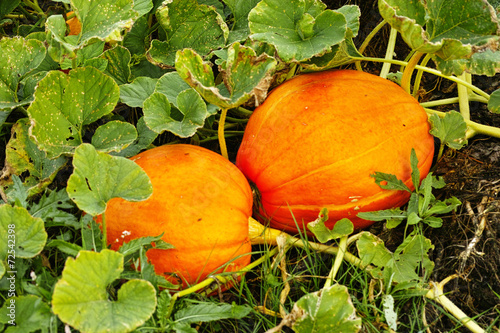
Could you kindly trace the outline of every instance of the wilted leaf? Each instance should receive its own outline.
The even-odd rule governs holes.
[[[6,156],[5,160],[4,177],[9,177],[12,175],[20,175],[26,172],[30,173],[24,177],[24,186],[28,187],[28,197],[41,192],[51,183],[57,174],[57,172],[67,163],[67,157],[61,156],[56,159],[48,159],[45,152],[41,151],[29,136],[29,120],[26,118],[22,118],[12,127],[12,136],[7,145],[5,151]]]
[[[19,258],[33,258],[41,252],[47,239],[47,234],[44,227],[44,223],[42,219],[32,217],[26,209],[21,207],[13,207],[8,204],[4,204],[0,206],[0,260],[6,260],[9,254]],[[9,265],[7,270],[15,270],[15,264],[11,268]],[[13,259],[11,256],[9,259]],[[7,262],[8,265],[11,263]]]
[[[187,49],[177,53],[176,62],[176,69],[180,76],[202,96],[207,101],[222,108],[234,108],[244,103],[253,97],[260,102],[267,92],[270,82],[270,78],[276,67],[276,60],[268,55],[264,54],[257,57],[253,49],[235,43],[229,47],[227,59],[225,63],[221,65],[223,78],[225,84],[215,85],[213,73],[209,65],[203,62],[202,58],[191,50]]]
[[[131,201],[139,201],[147,199],[152,193],[152,185],[147,175],[137,164],[130,160],[119,156],[111,156],[105,153],[99,152],[90,144],[83,144],[75,150],[73,161],[74,170],[68,181],[67,190],[69,196],[78,206],[82,210],[94,216],[101,214],[105,211],[107,203],[110,199],[118,197]]]
[[[123,270],[123,254],[106,249],[99,252],[81,251],[76,259],[69,257],[66,262],[61,279],[56,283],[52,298],[52,311],[65,323],[82,332],[96,333],[113,332],[129,332],[141,325],[152,315],[156,306],[156,293],[154,288],[149,282],[142,280],[130,280],[122,285],[117,293],[116,301],[111,301],[107,291],[108,285],[118,278]]]
[[[314,56],[319,56],[329,51],[331,47],[343,41],[347,31],[347,22],[345,17],[342,13],[331,10],[325,10],[326,5],[318,0],[262,0],[250,12],[248,17],[251,34],[251,39],[269,43],[275,46],[280,57],[286,62],[298,62],[306,60]]]
[[[35,100],[27,110],[32,124],[31,133],[40,149],[46,151],[49,158],[55,158],[63,154],[71,154],[82,142],[82,138],[85,126],[112,112],[119,98],[119,89],[116,83],[111,78],[92,67],[72,69],[68,74],[58,71],[51,71],[45,78],[40,81],[35,93]]]

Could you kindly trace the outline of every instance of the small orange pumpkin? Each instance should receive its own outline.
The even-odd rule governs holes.
[[[67,24],[69,28],[69,32],[68,35],[79,35],[81,31],[81,24],[77,16],[76,15],[66,21],[66,25]],[[67,13],[67,15],[68,17],[74,13],[75,12],[71,11]]]
[[[207,149],[193,145],[180,144],[160,146],[143,152],[132,158],[148,174],[153,186],[153,195],[146,200],[139,202],[129,202],[117,197],[109,201],[105,212],[108,242],[115,251],[123,243],[139,237],[163,235],[162,240],[175,246],[174,250],[152,249],[147,252],[147,256],[154,266],[157,274],[165,274],[168,279],[175,283],[181,282],[184,287],[203,280],[210,274],[237,271],[249,264],[251,248],[248,235],[248,220],[252,212],[252,193],[247,180],[236,166],[220,155]]]
[[[264,102],[255,110],[248,123],[237,156],[236,165],[257,187],[261,196],[261,212],[274,228],[297,233],[295,220],[303,231],[305,224],[316,219],[322,207],[329,209],[329,221],[325,224],[331,228],[340,218],[349,218],[358,230],[374,223],[357,217],[356,213],[386,209],[402,205],[409,200],[409,193],[404,191],[382,190],[370,175],[377,171],[395,175],[412,189],[410,159],[411,149],[415,148],[422,180],[427,175],[432,163],[434,151],[434,142],[426,113],[416,100],[395,83],[371,74],[352,70],[333,70],[300,75],[275,88]]]

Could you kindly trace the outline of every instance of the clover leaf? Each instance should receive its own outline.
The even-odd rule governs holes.
[[[105,249],[98,253],[90,251],[80,251],[76,258],[68,257],[62,273],[62,278],[55,284],[52,300],[52,310],[63,322],[82,332],[102,333],[107,332],[128,332],[143,324],[153,313],[156,306],[156,293],[152,284],[144,280],[130,280],[123,284],[117,292],[116,300],[111,300],[107,290],[108,286],[118,279],[123,269],[123,255],[117,252]]]

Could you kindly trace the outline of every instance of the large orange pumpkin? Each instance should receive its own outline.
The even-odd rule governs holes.
[[[252,212],[252,193],[247,180],[236,166],[220,155],[201,147],[183,144],[162,146],[145,151],[132,158],[148,174],[153,186],[153,194],[149,199],[139,202],[131,202],[118,198],[110,200],[105,211],[108,241],[115,251],[123,243],[139,237],[163,235],[162,239],[173,245],[176,249],[152,249],[147,252],[147,256],[154,266],[157,274],[164,274],[174,283],[181,282],[184,287],[201,281],[211,274],[223,272],[234,272],[249,264],[250,260],[251,245],[248,238],[248,220]]]
[[[264,102],[255,110],[248,123],[237,157],[236,164],[257,187],[261,196],[261,212],[272,227],[296,233],[296,222],[303,231],[305,224],[316,219],[321,209],[325,207],[329,210],[329,220],[326,225],[331,228],[340,218],[349,218],[358,230],[374,223],[356,217],[357,213],[385,209],[403,205],[409,198],[409,193],[404,191],[382,190],[370,175],[377,171],[395,175],[412,189],[410,159],[412,147],[416,151],[421,178],[425,177],[431,166],[434,150],[434,141],[431,135],[426,113],[416,100],[395,83],[367,73],[350,70],[335,70],[300,75],[275,88]]]

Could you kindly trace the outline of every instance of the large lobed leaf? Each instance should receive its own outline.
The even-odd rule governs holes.
[[[331,47],[343,41],[348,30],[346,18],[341,12],[330,10],[325,10],[326,5],[319,0],[262,0],[250,12],[248,17],[250,30],[252,39],[272,44],[276,47],[279,57],[286,62],[298,62],[306,60],[314,56],[319,56],[329,51]]]
[[[91,67],[73,69],[67,75],[59,71],[51,71],[45,78],[40,81],[35,93],[35,100],[27,110],[32,124],[31,134],[41,149],[47,152],[48,158],[55,158],[63,154],[71,154],[82,142],[84,126],[91,124],[105,115],[111,113],[119,99],[119,87],[112,79],[96,69]]]
[[[470,58],[475,52],[483,52],[488,50],[497,51],[499,25],[495,9],[486,0],[431,0],[424,2],[417,0],[379,0],[379,10],[383,18],[388,21],[391,26],[400,32],[403,39],[412,49],[422,52],[434,54],[440,69],[449,74],[460,74],[464,69],[473,70],[477,74],[486,74],[491,75],[495,65],[491,64],[491,55],[486,59],[490,64],[482,64],[481,59],[463,60]],[[500,63],[498,52],[493,52],[497,54],[493,57],[497,65]],[[459,59],[459,63],[453,63]]]
[[[99,253],[88,251],[80,251],[76,259],[69,257],[62,273],[62,277],[55,285],[52,300],[52,310],[64,322],[83,332],[95,333],[114,332],[129,332],[145,322],[153,313],[156,306],[156,293],[154,287],[146,280],[130,280],[122,285],[118,291],[116,301],[110,300],[106,287],[119,277],[123,269],[123,254],[106,249]]]
[[[69,178],[67,187],[67,191],[71,199],[77,204],[79,208],[88,213],[95,216],[104,212],[108,201],[113,198],[118,197],[131,201],[138,201],[147,199],[152,193],[152,185],[147,175],[135,162],[120,156],[111,156],[105,153],[99,152],[90,144],[83,144],[76,149],[73,159],[74,172]]]

